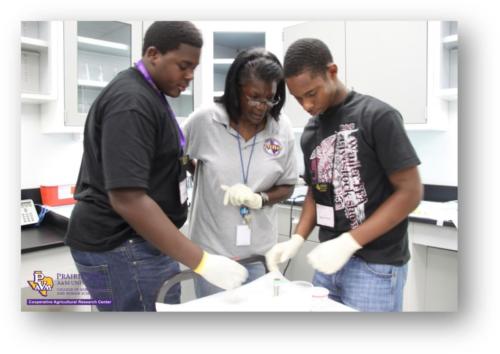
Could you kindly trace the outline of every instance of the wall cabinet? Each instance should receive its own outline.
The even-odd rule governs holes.
[[[314,269],[309,264],[307,260],[307,255],[319,244],[318,233],[318,227],[315,227],[309,237],[304,243],[297,254],[289,263],[285,275],[288,280],[302,280],[311,282],[314,274]],[[294,206],[292,210],[292,217],[291,234],[290,231],[290,206],[281,204],[277,206],[278,210],[278,234],[279,242],[287,241],[295,229],[296,224],[300,216],[301,211],[301,207]],[[280,270],[283,272],[288,263],[280,265]]]
[[[142,22],[92,21],[66,21],[58,22],[62,28],[57,34],[57,38],[53,38],[58,50],[54,53],[56,64],[54,68],[58,98],[41,106],[41,117],[42,133],[81,133],[90,106],[101,90],[119,72],[131,66],[132,62],[140,58],[141,29]]]
[[[396,108],[402,115],[406,124],[424,124],[427,120],[426,109],[427,79],[427,23],[423,21],[346,21],[346,86],[361,93],[376,97]]]
[[[213,31],[213,91],[214,97],[223,95],[226,78],[229,68],[238,54],[243,50],[247,48],[258,47],[266,47],[265,38],[265,33],[260,31],[250,32],[222,31],[223,30]]]
[[[57,70],[58,64],[57,52],[61,45],[59,40],[62,33],[62,21],[22,21],[21,26],[21,102],[25,104],[39,104],[56,100],[58,98],[57,83]]]
[[[448,312],[457,311],[458,307],[458,238],[457,229],[449,227],[442,227],[419,223],[411,222],[409,226],[409,232],[411,259],[410,260],[403,307],[403,311],[433,311]]]
[[[200,64],[197,70],[199,75],[195,77],[195,108],[213,103],[215,97],[222,96],[224,89],[226,76],[229,68],[235,58],[241,50],[252,47],[263,47],[272,51],[281,61],[282,55],[282,31],[283,27],[293,22],[273,21],[195,21],[195,25],[202,31],[204,43],[200,60]]]
[[[406,21],[402,22],[390,21],[334,21],[332,22],[310,22],[297,25],[284,30],[284,47],[287,48],[296,39],[307,37],[319,38],[327,44],[339,69],[339,79],[349,88],[364,94],[369,94],[387,102],[400,111],[406,124],[419,123],[424,123],[426,119],[426,99],[427,25],[425,21]],[[293,97],[289,97],[285,110],[291,118],[295,128],[302,128],[310,117],[297,103]]]
[[[298,39],[307,37],[318,38],[327,44],[330,49],[335,62],[338,66],[339,70],[339,79],[343,82],[345,82],[346,57],[345,52],[346,39],[345,36],[345,25],[344,21],[317,21],[298,24],[284,28],[283,33],[283,44],[284,50],[284,54],[291,44]],[[301,130],[306,124],[310,116],[300,105],[287,89],[287,94],[284,111],[290,119],[294,128]]]
[[[214,98],[222,94],[227,71],[238,52],[244,48],[261,45],[273,51],[281,61],[286,50],[294,40],[305,37],[318,37],[328,45],[339,68],[339,77],[348,87],[384,100],[401,112],[409,130],[446,129],[449,103],[457,100],[458,35],[456,22],[427,21],[321,21],[317,22],[267,21],[198,21],[194,24],[202,31],[204,42],[200,62],[190,87],[178,97],[168,99],[180,121],[198,107],[212,103]],[[61,21],[23,22],[21,44],[23,65],[22,88],[22,102],[27,103],[41,103],[43,132],[81,132],[88,108],[100,91],[117,72],[127,67],[140,58],[143,35],[152,22],[84,21],[64,21],[64,29]],[[296,131],[301,131],[310,117],[288,93],[284,111],[290,118]]]
[[[305,37],[313,37],[321,39],[328,45],[339,68],[339,78],[350,89],[379,98],[399,110],[402,115],[407,129],[412,130],[445,130],[448,116],[448,107],[443,100],[455,91],[452,86],[456,85],[456,34],[456,24],[437,21],[333,21],[330,22],[308,22],[284,29],[284,44],[285,50],[294,40]],[[296,130],[301,130],[310,117],[291,97],[287,97],[288,101],[284,110],[290,117]]]
[[[195,72],[190,87],[177,98],[166,97],[173,109],[179,122],[183,122],[193,110],[201,106],[211,104],[214,98],[223,94],[226,75],[229,68],[237,54],[244,48],[253,47],[281,48],[279,22],[266,22],[244,21],[239,22],[223,21],[195,21],[194,23],[202,33],[204,43],[201,54],[200,63]],[[143,26],[143,35],[151,25],[153,21],[144,21]]]
[[[436,129],[445,130],[447,127],[447,118],[456,116],[456,107],[458,96],[458,25],[456,21],[428,21],[428,32],[429,36],[428,45],[428,74],[427,78],[428,82],[428,118],[433,122]],[[438,117],[443,117],[439,121]]]
[[[64,34],[65,110],[65,126],[82,126],[92,103],[104,87],[112,80],[117,73],[130,67],[134,62],[140,58],[142,22],[97,21],[64,21]]]

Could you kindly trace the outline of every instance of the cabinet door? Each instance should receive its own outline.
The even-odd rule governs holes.
[[[319,243],[306,240],[301,247],[298,252],[296,256],[291,260],[289,268],[285,275],[287,279],[292,280],[301,280],[311,282],[314,274],[314,270],[308,262],[307,260],[307,256]]]
[[[332,54],[334,62],[338,65],[339,71],[339,79],[344,82],[345,78],[345,25],[343,21],[331,21],[325,22],[319,21],[317,22],[307,22],[285,28],[283,37],[284,43],[284,55],[290,45],[295,41],[301,38],[311,37],[322,40],[329,48]],[[284,110],[288,117],[290,118],[294,128],[301,128],[305,126],[310,116],[300,105],[293,96],[291,96],[287,89],[287,95]]]
[[[65,76],[65,126],[83,126],[90,106],[101,91],[117,73],[130,67],[132,63],[140,58],[141,22],[95,21],[65,21],[64,28]]]
[[[249,31],[236,31],[232,30],[228,31],[223,29],[214,31],[213,36],[213,96],[216,97],[223,95],[224,91],[227,73],[235,58],[241,51],[254,47],[266,48],[266,33],[257,28]]]
[[[457,311],[458,297],[458,261],[457,252],[437,248],[427,247],[427,264],[425,306],[425,311]]]
[[[57,98],[57,56],[56,49],[59,44],[62,28],[62,22],[58,21],[21,21],[21,99],[22,103],[37,104],[53,101]]]
[[[397,109],[401,113],[406,124],[411,123],[426,123],[427,70],[427,23],[423,21],[347,21],[346,26],[346,86],[361,93],[371,95],[386,102]]]

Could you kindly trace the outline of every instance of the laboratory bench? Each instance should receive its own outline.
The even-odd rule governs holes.
[[[43,222],[38,226],[27,226],[21,228],[21,254],[43,250],[58,247],[64,246],[64,237],[69,219],[70,218],[49,210],[45,216]]]
[[[408,231],[409,245],[411,257],[409,263],[403,308],[404,311],[456,311],[458,307],[458,211],[457,197],[458,187],[429,185],[424,185],[424,199],[416,210],[410,214],[409,219]],[[300,217],[302,204],[307,190],[307,186],[297,186],[291,198],[278,205],[277,215],[278,237],[279,243],[288,240]],[[290,262],[280,266],[280,270],[291,280],[301,280],[312,279],[314,271],[307,263],[307,254],[319,244],[318,234],[319,228],[315,227],[297,254]]]
[[[458,188],[451,186],[424,185],[424,197],[418,208],[409,215],[409,221],[419,223],[456,228],[458,224],[457,214],[458,204],[457,206]],[[307,186],[301,185],[297,185],[292,196],[288,199],[280,203],[292,209],[296,207],[301,208],[307,191]]]
[[[408,231],[411,256],[407,284],[405,290],[404,311],[453,311],[457,310],[458,246],[458,232],[456,216],[457,187],[445,187],[425,186],[425,193],[422,210],[418,209],[410,215]],[[48,274],[67,273],[77,273],[69,249],[64,243],[64,236],[73,205],[68,206],[51,207],[40,227],[23,227],[21,231],[21,241],[22,269],[21,284],[22,292],[31,292],[26,282],[33,276],[33,271],[41,269]],[[286,241],[294,227],[300,215],[303,198],[307,189],[307,186],[297,186],[293,196],[286,201],[277,205],[277,217],[278,241]],[[297,280],[312,280],[313,270],[306,261],[307,254],[319,243],[317,226],[292,262],[280,265],[282,273],[286,268],[285,276],[292,281]],[[440,212],[441,204],[455,209],[455,220],[451,221]],[[182,302],[194,299],[194,292],[190,283],[187,288],[183,289]],[[33,199],[37,205],[42,202],[34,196],[22,193],[22,199]],[[182,231],[187,232],[187,222]],[[57,310],[54,306],[50,310]],[[67,307],[61,310],[70,310]],[[292,213],[292,226],[290,218]],[[77,310],[83,310],[81,306]]]

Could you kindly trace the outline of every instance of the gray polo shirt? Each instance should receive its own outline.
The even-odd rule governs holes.
[[[258,210],[251,210],[252,219],[250,223],[251,235],[251,244],[247,246],[236,246],[236,228],[243,223],[237,206],[223,205],[224,192],[219,186],[223,184],[229,186],[243,182],[243,177],[238,146],[237,133],[229,124],[229,118],[224,107],[218,104],[196,110],[190,115],[183,127],[186,138],[186,152],[198,162],[195,174],[192,205],[189,215],[189,237],[208,252],[231,257],[245,257],[256,254],[265,254],[277,241],[277,219],[275,206],[266,206]],[[294,135],[289,119],[282,114],[278,122],[269,116],[264,130],[257,134],[254,150],[249,168],[247,185],[255,192],[266,191],[276,185],[294,185],[298,177],[294,147]],[[246,170],[253,142],[253,138],[246,142],[241,139],[243,162]]]

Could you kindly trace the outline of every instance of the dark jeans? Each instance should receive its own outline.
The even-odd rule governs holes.
[[[92,299],[97,300],[111,300],[111,305],[97,305],[98,311],[155,311],[156,296],[159,289],[164,282],[180,272],[179,264],[169,257],[163,254],[153,246],[141,238],[134,238],[126,241],[119,246],[112,250],[103,252],[92,252],[80,251],[72,248],[71,253],[83,281]],[[180,303],[180,285],[176,284],[169,291],[163,300],[164,303],[175,304]]]

